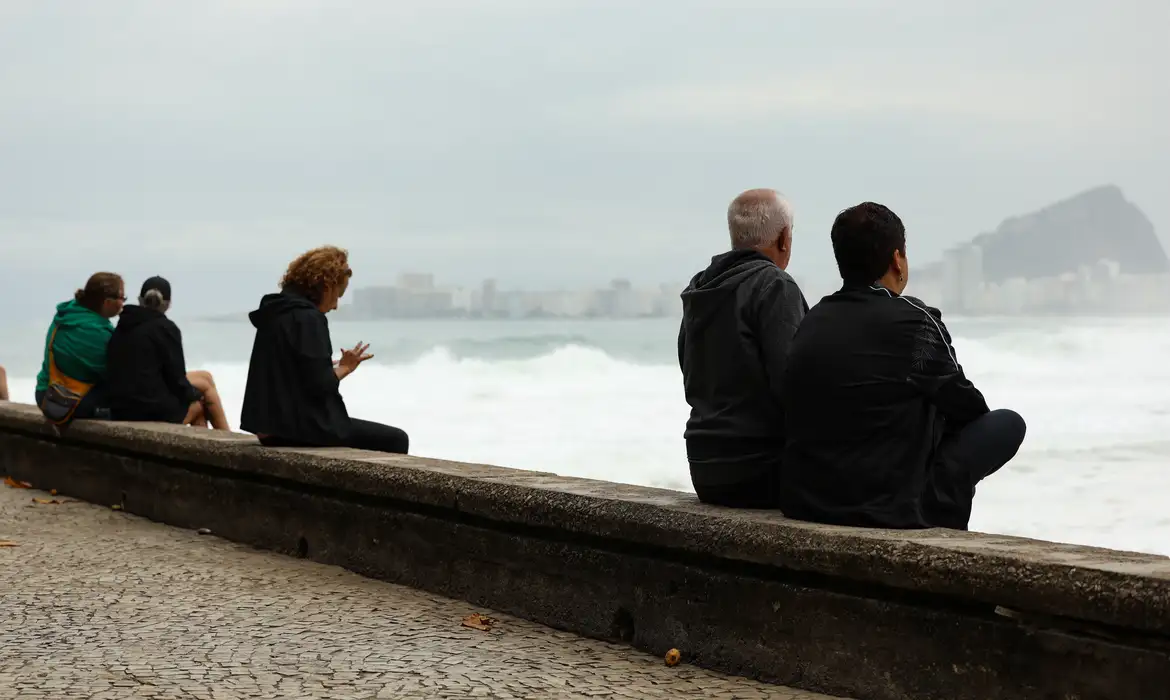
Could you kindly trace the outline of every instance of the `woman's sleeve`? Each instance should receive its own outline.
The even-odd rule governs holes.
[[[298,313],[293,316],[293,329],[292,346],[296,349],[298,369],[305,381],[305,386],[312,395],[325,397],[336,394],[339,389],[339,380],[334,370],[332,359],[332,347],[327,323],[323,315],[319,314]]]

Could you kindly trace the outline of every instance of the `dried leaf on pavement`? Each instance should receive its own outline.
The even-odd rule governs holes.
[[[35,503],[40,504],[50,505],[49,504],[55,505],[63,503],[63,502],[55,498],[51,499],[38,498],[34,498],[31,500]]]
[[[4,483],[8,486],[12,488],[18,488],[27,489],[33,486],[28,482],[15,480],[12,476],[5,476]]]
[[[491,631],[494,625],[498,624],[498,620],[477,613],[473,613],[462,620],[462,626],[486,632]]]
[[[20,545],[15,542],[7,540],[0,540],[0,547],[16,547]]]

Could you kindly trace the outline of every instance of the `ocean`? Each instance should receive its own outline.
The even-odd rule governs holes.
[[[677,320],[651,319],[616,321],[420,321],[338,322],[330,325],[336,348],[366,341],[376,356],[341,385],[352,415],[397,425],[409,431],[414,454],[690,491],[682,433],[687,414],[676,355]],[[1163,318],[1044,318],[948,319],[960,362],[992,406],[1014,408],[1028,420],[1028,438],[1016,459],[978,488],[972,530],[1167,554],[1170,548],[1170,370],[1170,320]],[[235,426],[246,375],[253,328],[245,323],[182,321],[188,367],[213,371]],[[47,320],[42,323],[9,325],[0,341],[0,364],[7,367],[14,400],[31,401]]]

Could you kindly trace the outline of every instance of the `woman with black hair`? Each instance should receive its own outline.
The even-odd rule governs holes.
[[[1007,409],[990,410],[984,398],[964,374],[939,311],[904,293],[909,278],[904,225],[894,212],[869,201],[841,212],[832,226],[831,241],[843,283],[841,290],[823,299],[804,317],[793,341],[783,382],[787,434],[781,490],[781,510],[792,518],[835,524],[893,528],[941,527],[967,529],[976,485],[1012,459],[1024,440],[1026,425],[1018,413]]]

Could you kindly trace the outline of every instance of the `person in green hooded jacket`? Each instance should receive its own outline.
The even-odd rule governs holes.
[[[78,406],[74,418],[94,418],[103,406],[102,381],[105,377],[107,345],[114,329],[110,319],[119,315],[125,301],[123,280],[117,273],[99,272],[91,276],[84,287],[75,293],[74,299],[58,304],[55,315],[46,335],[42,368],[37,376],[36,401],[39,406],[50,383],[49,360],[49,343],[53,343],[53,358],[58,370],[67,377],[93,386]]]

